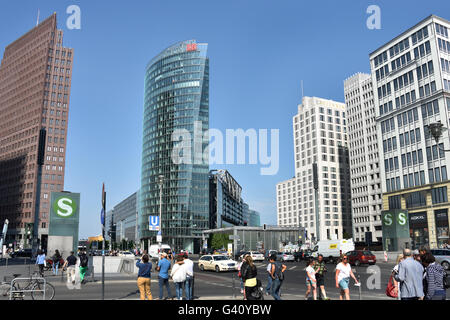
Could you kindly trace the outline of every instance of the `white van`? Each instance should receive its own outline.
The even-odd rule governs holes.
[[[344,254],[350,251],[355,250],[355,246],[352,238],[347,240],[323,240],[318,242],[313,250],[312,257],[317,258],[319,254],[322,254],[325,260],[332,263],[336,263],[340,257],[340,250]]]
[[[157,244],[153,245],[151,245],[148,251],[148,255],[149,255],[151,259],[159,259],[159,256],[160,250],[161,248],[161,252],[167,252],[172,249],[171,248],[169,245],[165,244],[161,244],[161,247]]]

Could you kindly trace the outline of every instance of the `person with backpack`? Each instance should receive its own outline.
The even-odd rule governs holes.
[[[444,283],[444,279],[446,275],[445,271],[441,265],[435,262],[435,258],[429,251],[422,256],[422,261],[425,268],[426,275],[425,279],[427,284],[425,294],[425,300],[446,300],[446,290]]]
[[[58,274],[58,269],[60,262],[61,258],[61,254],[60,254],[59,250],[55,250],[55,252],[53,256],[52,257],[52,263],[53,261],[52,267],[52,271],[55,276],[59,275]]]
[[[80,255],[79,254],[80,262],[80,280],[83,285],[85,282],[85,275],[88,269],[88,265],[89,259],[85,251],[82,251]]]
[[[244,294],[245,300],[256,300],[254,296],[252,294],[255,289],[259,289],[257,287],[257,269],[255,265],[251,256],[247,255],[245,259],[245,263],[242,264],[241,271],[242,279],[244,283]]]
[[[274,254],[269,258],[269,262],[271,263],[271,272],[270,274],[272,278],[272,288],[271,292],[272,296],[275,300],[281,300],[281,298],[279,294],[282,284],[284,280],[284,273],[287,267],[283,264],[279,262],[276,261],[276,255]]]

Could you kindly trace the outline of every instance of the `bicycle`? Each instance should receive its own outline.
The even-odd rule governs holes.
[[[25,294],[27,292],[31,292],[31,296],[32,300],[44,300],[44,285],[45,287],[45,300],[53,300],[55,293],[55,289],[53,285],[36,277],[39,274],[36,272],[31,275],[27,282],[25,286],[21,286],[19,282],[13,282],[12,287],[10,284],[12,282],[3,282],[2,286],[9,284],[9,288],[3,291],[3,296],[8,296],[12,297],[12,300],[24,300]],[[21,276],[20,274],[13,274],[13,280],[14,280]],[[11,296],[11,288],[13,292]]]

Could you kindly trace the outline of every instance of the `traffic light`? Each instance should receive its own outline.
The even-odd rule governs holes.
[[[31,239],[33,234],[33,230],[34,224],[32,223],[26,223],[25,226],[25,236],[27,239]]]
[[[111,226],[110,235],[111,241],[114,242],[115,242],[116,238],[116,226],[115,224]]]

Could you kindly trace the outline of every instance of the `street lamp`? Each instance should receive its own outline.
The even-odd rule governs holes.
[[[163,186],[165,179],[164,175],[159,175],[158,178],[158,183],[160,191],[160,199],[159,218],[159,230],[157,240],[160,240],[158,241],[159,247],[159,251],[161,251],[162,233],[162,198]]]
[[[438,143],[441,137],[444,130],[447,130],[440,121],[438,122],[429,124],[428,129],[430,133],[437,143]]]
[[[435,140],[437,145],[438,149],[444,152],[450,152],[450,150],[447,150],[442,147],[439,146],[439,141],[442,136],[444,131],[448,130],[439,120],[437,123],[433,123],[429,124],[428,128],[429,132]],[[431,201],[431,209],[434,213],[433,206],[433,198]],[[431,189],[429,190],[433,190],[433,183],[431,183]],[[424,192],[426,197],[426,191],[422,191],[421,193]]]

